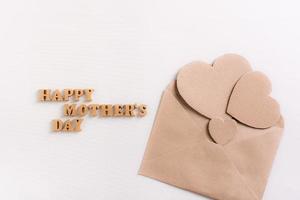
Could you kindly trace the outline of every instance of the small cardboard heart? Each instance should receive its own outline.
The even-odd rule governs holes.
[[[252,70],[251,69],[250,65],[246,59],[238,55],[232,54],[226,54],[214,60],[216,61],[212,65],[202,62],[193,62],[183,67],[179,72],[177,76],[177,88],[179,93],[186,102],[188,104],[195,110],[201,114],[209,118],[227,116],[226,110],[230,96],[235,84],[240,78],[244,74]]]
[[[230,98],[227,111],[231,116],[235,118],[239,121],[249,126],[256,128],[266,128],[270,127],[274,125],[279,121],[280,117],[280,111],[279,104],[272,98],[268,95],[271,93],[271,84],[269,80],[263,73],[259,72],[250,72],[242,76],[234,88]]]
[[[236,134],[237,130],[237,124],[235,120],[231,119],[230,119],[215,118],[211,119],[208,126],[209,132],[213,140],[218,144],[225,145],[225,144],[229,143]]]

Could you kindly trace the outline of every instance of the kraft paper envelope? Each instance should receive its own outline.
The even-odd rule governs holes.
[[[140,169],[139,174],[158,180],[165,183],[215,199],[224,200],[257,200],[262,199],[265,188],[272,164],[283,130],[284,123],[279,111],[279,106],[275,100],[270,97],[271,87],[269,80],[261,73],[252,71],[250,64],[242,57],[231,53],[220,57],[211,65],[201,62],[194,62],[183,67],[179,72],[176,79],[164,91],[144,156]]]

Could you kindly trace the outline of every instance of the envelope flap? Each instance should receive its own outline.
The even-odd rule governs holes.
[[[150,136],[148,144],[146,150],[145,154],[144,159],[149,159],[156,158],[163,155],[171,153],[177,149],[179,150],[183,148],[188,147],[196,143],[204,137],[200,133],[202,127],[200,128],[196,125],[194,121],[189,114],[187,114],[185,109],[176,98],[169,88],[164,91],[159,107],[153,127]],[[204,125],[208,123],[208,119],[203,118],[202,124]]]

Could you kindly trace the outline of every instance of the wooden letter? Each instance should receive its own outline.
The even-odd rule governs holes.
[[[62,130],[63,126],[63,122],[60,120],[53,120],[52,123],[52,131],[57,132]]]
[[[91,101],[92,99],[92,93],[95,91],[92,89],[86,89],[84,90],[85,96],[86,101]]]
[[[72,122],[69,120],[67,120],[65,121],[63,126],[64,126],[62,130],[63,131],[64,131],[68,132],[73,131]]]
[[[123,107],[121,105],[117,104],[113,106],[114,108],[114,116],[118,117],[119,116],[123,116],[124,115],[123,111]]]
[[[97,110],[99,109],[99,105],[97,104],[90,104],[88,107],[90,111],[90,115],[92,116],[96,116],[97,114]]]
[[[143,104],[139,106],[138,107],[139,113],[137,114],[141,117],[142,117],[146,115],[147,113],[147,106]]]
[[[76,114],[76,104],[65,104],[64,107],[64,116],[76,116],[77,112]]]
[[[73,90],[71,89],[64,89],[63,96],[63,100],[65,101],[69,101],[69,96],[70,98],[73,94]]]
[[[39,90],[39,101],[51,101],[50,96],[50,94],[51,90],[47,89],[43,89]]]
[[[83,104],[81,105],[77,108],[77,114],[80,116],[85,116],[87,114],[88,110],[88,109],[87,105]]]
[[[83,120],[84,119],[74,119],[73,121],[72,119],[73,127],[74,127],[73,131],[77,132],[81,131],[81,124]]]
[[[75,89],[74,92],[74,100],[76,101],[80,100],[79,99],[83,94],[83,90],[81,89]]]
[[[55,101],[62,101],[63,99],[60,91],[59,90],[55,90],[52,95],[52,99],[50,100]]]
[[[102,104],[104,105],[100,105],[100,115],[104,117],[112,116],[113,114],[112,105],[106,104]]]
[[[125,116],[128,117],[134,116],[134,113],[133,112],[135,108],[135,105],[126,104],[128,105],[124,105],[125,111]]]

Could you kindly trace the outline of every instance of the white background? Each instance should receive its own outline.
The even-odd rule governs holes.
[[[0,115],[0,200],[97,200],[152,199],[163,200],[193,200],[206,199],[195,194],[137,175],[140,164],[162,91],[181,66],[191,61],[200,59],[208,62],[225,53],[238,53],[248,58],[255,69],[266,73],[273,83],[273,96],[281,103],[281,110],[286,122],[286,128],[265,193],[264,200],[296,200],[300,199],[300,66],[300,14],[298,1],[284,0],[279,1],[273,0],[268,1],[256,0],[249,1],[185,0],[156,0],[152,1],[138,0],[127,1],[121,0],[62,0],[40,1],[2,0],[0,4],[0,77],[1,94]],[[36,97],[36,91],[41,88],[67,88],[90,87],[95,88],[94,103],[146,103],[149,107],[149,114],[143,119],[106,119],[86,117],[83,123],[83,131],[78,134],[54,134],[50,132],[50,120],[61,117],[63,103],[38,103]]]

